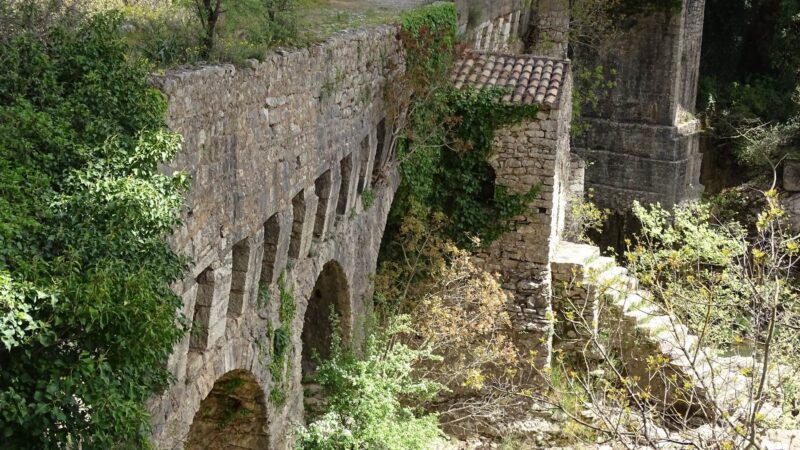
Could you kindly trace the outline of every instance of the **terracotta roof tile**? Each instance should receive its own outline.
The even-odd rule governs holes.
[[[524,104],[538,104],[550,107],[556,106],[560,96],[562,84],[569,69],[569,61],[546,58],[529,55],[516,55],[482,52],[470,52],[458,64],[453,74],[452,79],[457,89],[461,89],[469,86],[479,89],[493,86],[509,88],[509,93],[503,97],[503,101]]]

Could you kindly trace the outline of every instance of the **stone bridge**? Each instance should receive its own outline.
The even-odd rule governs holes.
[[[186,170],[193,180],[180,227],[172,238],[172,247],[192,260],[187,276],[172,287],[184,300],[183,314],[193,324],[191,333],[177,346],[167,365],[176,379],[167,391],[150,402],[154,445],[160,449],[290,449],[290,431],[304,420],[304,380],[314,369],[313,354],[325,355],[334,332],[353,344],[361,343],[371,311],[372,280],[386,220],[399,180],[391,158],[392,106],[385,101],[386,87],[405,67],[395,25],[343,33],[307,49],[276,52],[243,68],[223,65],[169,73],[153,80],[169,99],[168,124],[185,137],[183,151],[166,170]],[[510,305],[512,315],[522,321],[525,340],[536,343],[537,366],[548,364],[552,337],[551,321],[550,263],[563,226],[568,195],[581,195],[583,163],[570,152],[571,85],[570,62],[562,59],[565,43],[532,48],[547,59],[528,55],[514,63],[526,35],[565,26],[559,0],[538,0],[532,5],[520,0],[458,0],[459,28],[486,57],[474,77],[481,85],[509,71],[503,79],[542,81],[544,106],[536,120],[498,132],[494,168],[500,185],[541,183],[545,188],[528,215],[517,220],[517,230],[482,256],[489,269],[503,273],[506,288],[515,293],[522,303]],[[697,8],[703,0],[685,0],[682,14],[671,17],[662,33],[681,45],[670,47],[677,63],[670,65],[669,92],[685,103],[646,99],[668,111],[667,139],[634,139],[619,126],[602,126],[608,118],[596,118],[597,128],[573,145],[573,151],[597,164],[587,172],[588,182],[602,190],[597,198],[605,200],[616,191],[602,183],[637,181],[610,171],[612,167],[628,167],[634,152],[619,151],[610,164],[596,162],[601,132],[650,155],[654,145],[667,140],[681,174],[695,166],[692,139],[672,136],[684,129],[671,121],[680,111],[692,111],[696,70]],[[683,193],[688,178],[676,177],[665,184]],[[641,68],[645,63],[625,54],[633,68]],[[623,107],[613,103],[607,109],[613,113]],[[339,319],[330,321],[333,310]]]
[[[191,334],[177,346],[168,364],[176,379],[167,392],[151,401],[153,441],[160,449],[210,448],[288,448],[287,425],[303,421],[302,379],[313,366],[310,354],[327,352],[333,330],[329,319],[331,307],[339,314],[343,338],[358,342],[363,338],[363,324],[370,312],[371,284],[384,227],[398,181],[393,165],[386,165],[388,132],[384,85],[403,66],[394,26],[341,34],[309,49],[278,52],[247,68],[216,66],[170,73],[154,81],[169,98],[168,123],[185,138],[183,151],[170,168],[188,171],[194,181],[183,216],[183,226],[172,239],[174,248],[192,259],[187,277],[172,288],[184,298],[183,314],[194,323]],[[282,326],[290,341],[285,360],[276,359],[276,330]],[[279,308],[283,295],[297,306],[291,324],[281,324]],[[227,411],[248,410],[246,417],[226,417]]]

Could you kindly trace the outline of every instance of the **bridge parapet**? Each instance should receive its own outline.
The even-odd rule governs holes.
[[[193,179],[183,216],[183,225],[171,239],[172,246],[192,259],[188,276],[172,288],[184,298],[183,314],[194,323],[193,333],[177,346],[168,364],[176,379],[165,394],[151,401],[154,442],[158,448],[183,448],[201,403],[209,395],[216,380],[233,371],[251,374],[266,394],[277,384],[269,370],[271,358],[268,331],[280,325],[277,281],[281,274],[294,294],[297,312],[292,322],[285,404],[266,406],[269,448],[284,448],[287,423],[302,421],[301,359],[304,318],[309,298],[317,298],[315,282],[326,264],[335,260],[347,284],[347,316],[341,321],[356,343],[364,331],[352,324],[364,320],[370,306],[364,301],[372,295],[369,275],[374,272],[385,222],[398,181],[395,170],[382,170],[388,139],[384,87],[403,66],[396,27],[384,26],[338,35],[308,49],[277,52],[243,69],[225,65],[170,72],[153,81],[169,97],[168,124],[184,136],[183,151],[166,170],[186,170]],[[362,200],[368,190],[373,202]],[[391,174],[387,177],[377,177],[378,172]]]

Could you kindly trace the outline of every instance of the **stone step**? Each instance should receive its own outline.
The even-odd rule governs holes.
[[[614,305],[619,308],[620,308],[623,313],[639,307],[645,302],[647,301],[639,292],[635,291],[629,294],[617,296],[615,299]]]
[[[551,261],[552,264],[561,265],[575,265],[584,266],[601,255],[598,247],[589,245],[562,241],[558,243]]]
[[[587,281],[591,281],[591,278],[598,276],[603,273],[616,267],[616,263],[614,259],[609,257],[602,256],[598,256],[589,262],[584,267],[584,272],[588,277]]]
[[[627,269],[617,266],[613,266],[596,276],[595,280],[591,280],[599,287],[606,287],[615,289],[619,289],[627,285]]]
[[[686,358],[686,353],[690,353],[695,350],[699,340],[697,336],[689,333],[687,329],[679,324],[673,324],[669,328],[654,334],[655,338],[659,340],[660,346],[663,352],[672,356],[676,359],[682,358]]]
[[[682,359],[688,362],[691,355],[697,344],[698,338],[692,334],[680,336],[673,330],[664,330],[654,335],[654,339],[657,340],[662,353],[671,357],[673,361]],[[690,355],[687,358],[687,352]]]
[[[614,341],[625,347],[616,349],[624,363],[631,365],[634,373],[648,374],[652,369],[644,356],[654,351],[661,354],[669,361],[668,366],[683,380],[693,386],[689,402],[712,416],[717,413],[714,409],[706,407],[714,400],[725,405],[736,405],[735,401],[752,381],[741,373],[751,359],[738,357],[720,357],[708,348],[701,347],[700,339],[655,303],[650,292],[640,289],[639,282],[624,268],[617,266],[612,258],[600,256],[599,250],[578,243],[559,247],[565,251],[559,256],[561,265],[558,274],[554,271],[554,278],[558,276],[574,280],[576,274],[583,273],[583,285],[576,285],[582,295],[597,295],[585,302],[589,313],[601,314],[600,323],[613,327],[618,334]],[[740,415],[745,408],[732,406],[731,414]],[[670,382],[661,386],[664,392],[671,392]],[[653,380],[644,380],[648,389],[653,389]],[[638,351],[630,346],[641,347]]]
[[[627,278],[627,285],[630,290],[630,291],[635,292],[639,290],[639,282],[638,278],[629,275]]]
[[[623,317],[633,321],[638,326],[642,326],[654,318],[659,317],[663,315],[658,308],[651,304],[645,302],[623,313]]]

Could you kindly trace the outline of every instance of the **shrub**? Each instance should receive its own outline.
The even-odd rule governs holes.
[[[396,340],[397,334],[410,332],[407,317],[401,316],[384,331],[368,339],[364,357],[360,358],[342,349],[338,340],[334,340],[330,360],[322,362],[314,378],[322,386],[329,406],[328,411],[320,418],[299,431],[295,448],[321,450],[364,449],[409,450],[435,448],[431,445],[442,437],[436,416],[419,411],[409,405],[429,400],[442,387],[436,383],[415,375],[415,364],[431,357],[429,352],[412,349]]]
[[[194,19],[185,8],[177,5],[170,5],[154,8],[129,6],[121,9],[125,21],[123,27],[126,38],[135,57],[143,57],[158,67],[168,67],[183,64],[197,63],[201,58],[201,33]]]
[[[170,377],[164,363],[185,329],[176,313],[182,301],[168,287],[181,276],[185,262],[168,248],[166,237],[176,225],[186,180],[183,174],[162,175],[158,165],[171,159],[180,148],[180,137],[167,131],[164,123],[165,103],[160,94],[148,86],[146,67],[126,58],[127,48],[118,33],[121,23],[118,16],[101,15],[77,22],[57,22],[45,31],[23,31],[0,42],[0,144],[0,364],[0,433],[4,445],[13,448],[59,448],[79,446],[86,448],[140,448],[147,443],[149,419],[143,402],[165,387]]]
[[[597,207],[592,201],[594,195],[594,191],[591,187],[586,193],[586,198],[580,197],[571,198],[569,204],[569,209],[567,212],[567,218],[562,237],[563,240],[575,242],[592,243],[588,233],[601,233],[604,224],[610,214],[610,210]]]
[[[635,203],[633,211],[642,224],[642,229],[629,244],[626,267],[640,282],[634,287],[621,278],[615,281],[591,280],[600,294],[599,321],[603,325],[597,333],[591,333],[593,319],[578,314],[567,319],[584,331],[588,341],[570,352],[555,350],[547,384],[555,393],[546,401],[566,414],[575,427],[623,445],[658,448],[669,442],[700,449],[758,448],[775,429],[796,429],[797,384],[794,376],[800,366],[798,324],[800,301],[796,276],[799,248],[775,190],[764,192],[764,207],[752,225],[753,233],[748,236],[741,225],[712,217],[705,203],[687,203],[667,212],[658,205],[643,207]],[[630,319],[640,314],[635,320],[638,325],[632,328]]]
[[[461,49],[456,43],[456,14],[453,4],[441,3],[425,7],[403,15],[400,39],[406,52],[406,69],[404,74],[390,86],[387,92],[387,104],[393,105],[387,117],[393,127],[391,150],[396,152],[402,178],[390,215],[388,239],[398,230],[404,217],[417,208],[427,208],[429,215],[440,214],[447,218],[438,231],[461,247],[472,247],[474,235],[486,246],[505,232],[510,219],[525,212],[529,202],[538,195],[538,187],[522,194],[511,193],[502,186],[495,186],[493,170],[487,161],[492,151],[492,140],[497,129],[534,117],[538,111],[538,105],[510,105],[499,100],[507,93],[504,89],[466,90],[461,91],[453,88],[449,75]]]
[[[440,424],[448,430],[456,432],[476,425],[493,427],[492,420],[506,416],[511,405],[519,400],[520,382],[518,370],[527,355],[520,354],[516,345],[511,319],[507,310],[509,300],[496,276],[476,267],[467,251],[456,248],[451,242],[441,238],[436,218],[427,220],[412,213],[404,220],[397,238],[402,250],[398,259],[383,261],[375,280],[375,290],[379,311],[389,316],[399,311],[411,317],[415,332],[402,335],[402,341],[413,349],[433,352],[438,358],[417,361],[416,369],[421,376],[439,383],[447,388],[426,405],[440,413]]]
[[[707,342],[719,345],[732,345],[735,337],[746,334],[750,330],[742,329],[748,304],[743,274],[733,272],[737,260],[747,253],[744,230],[736,223],[717,224],[712,221],[709,206],[695,202],[679,206],[671,213],[656,205],[646,208],[635,202],[632,210],[643,226],[635,244],[631,245],[626,254],[629,270],[637,276],[645,287],[652,290],[667,303],[669,310],[698,333],[707,328]],[[713,317],[709,318],[708,303],[713,299]],[[704,327],[709,320],[714,323],[714,327]]]

